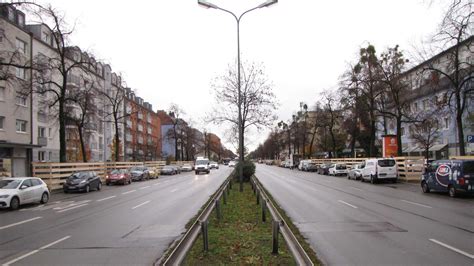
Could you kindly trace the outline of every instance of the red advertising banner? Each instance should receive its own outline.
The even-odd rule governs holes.
[[[383,137],[382,135],[383,141],[383,157],[396,157],[398,154],[398,143],[396,135],[384,135]]]

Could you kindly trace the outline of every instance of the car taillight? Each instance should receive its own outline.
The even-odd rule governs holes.
[[[463,178],[458,178],[458,184],[463,185],[465,184],[465,179]]]

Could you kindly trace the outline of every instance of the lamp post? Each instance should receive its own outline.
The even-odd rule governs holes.
[[[240,73],[241,69],[240,56],[240,21],[243,16],[248,13],[259,8],[268,7],[278,2],[278,0],[268,0],[261,4],[244,12],[239,16],[228,10],[222,8],[205,0],[198,0],[199,5],[205,8],[212,8],[220,10],[232,15],[235,19],[237,23],[237,59],[238,97],[238,125],[239,159],[240,163],[239,170],[239,174],[240,192],[244,191],[243,190],[243,175],[242,166],[244,159],[244,144],[243,140],[244,130],[242,123],[242,112],[241,107],[242,103],[241,88],[241,82]]]

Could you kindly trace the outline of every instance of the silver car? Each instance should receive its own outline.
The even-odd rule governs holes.
[[[357,180],[361,179],[362,174],[361,172],[364,167],[364,165],[362,164],[356,164],[348,173],[348,179],[352,179]]]

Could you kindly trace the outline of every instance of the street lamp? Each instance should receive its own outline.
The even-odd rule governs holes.
[[[234,17],[237,23],[237,54],[238,86],[238,127],[239,149],[239,162],[240,160],[239,175],[240,191],[243,192],[243,174],[242,167],[244,159],[243,135],[242,118],[242,114],[241,107],[242,103],[241,88],[241,83],[240,72],[241,68],[240,57],[240,21],[243,16],[251,11],[261,8],[270,6],[277,3],[279,0],[268,0],[261,4],[244,12],[239,16],[228,10],[222,8],[205,0],[198,0],[199,5],[205,8],[211,8],[220,10],[230,14]]]

